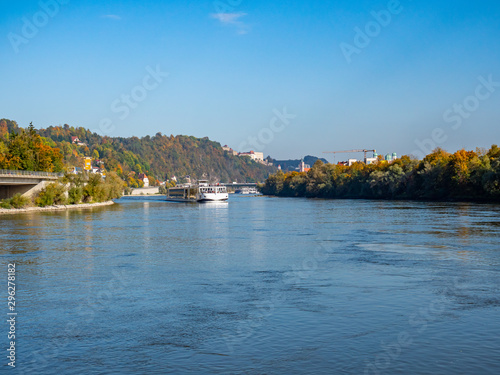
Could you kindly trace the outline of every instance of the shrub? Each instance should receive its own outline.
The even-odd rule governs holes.
[[[0,200],[0,208],[9,209],[11,208],[10,199],[5,199],[7,200]]]
[[[83,198],[83,188],[74,186],[70,188],[68,192],[68,199],[70,204],[80,204]]]
[[[109,192],[109,188],[110,187],[105,184],[102,183],[94,187],[93,195],[92,200],[95,202],[104,202],[108,200]]]
[[[41,190],[38,196],[35,200],[37,206],[43,207],[56,204],[58,205],[68,203],[65,194],[65,190],[66,192],[65,186],[58,183],[51,183]]]
[[[19,194],[15,194],[13,198],[10,199],[10,205],[13,207],[18,209],[21,208],[28,206],[30,204],[30,200],[28,197],[22,196],[22,195],[18,193]]]
[[[30,205],[31,201],[28,197],[22,196],[20,193],[16,194],[11,198],[9,199],[0,200],[0,208],[9,209],[14,208],[18,209],[23,208]]]
[[[105,184],[108,188],[108,194],[107,199],[109,200],[119,198],[123,195],[124,190],[126,186],[125,182],[114,172],[110,172],[107,177],[106,180]]]
[[[101,175],[97,174],[91,174],[89,177],[87,182],[83,189],[83,201],[87,203],[93,201],[97,201],[95,196],[96,194],[96,188],[103,183]]]

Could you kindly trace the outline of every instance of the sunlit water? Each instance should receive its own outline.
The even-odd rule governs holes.
[[[2,372],[34,374],[452,374],[500,374],[500,206],[471,204],[289,199],[231,196],[229,203],[215,204],[166,203],[158,198],[123,198],[114,206],[90,210],[0,216],[2,280],[6,280],[7,262],[17,263],[17,368],[13,370],[4,366],[9,361],[2,355]],[[7,348],[6,322],[0,338],[4,354]],[[6,301],[0,312],[6,317]]]

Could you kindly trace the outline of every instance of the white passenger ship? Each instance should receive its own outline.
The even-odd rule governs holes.
[[[236,194],[249,195],[258,195],[259,193],[256,187],[244,187],[241,189],[239,189],[235,191]]]
[[[189,202],[200,202],[223,201],[227,201],[228,197],[227,188],[218,184],[209,184],[209,182],[205,180],[200,180],[197,184],[191,185],[191,184],[169,188],[167,191],[166,200],[170,201]]]

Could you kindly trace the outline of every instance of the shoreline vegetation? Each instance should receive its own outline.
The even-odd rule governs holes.
[[[111,201],[102,202],[94,203],[83,203],[71,205],[57,205],[42,207],[33,207],[17,208],[19,209],[14,208],[8,209],[0,208],[0,214],[11,214],[26,213],[35,212],[58,211],[74,209],[85,209],[98,207],[107,206],[115,204],[115,202],[111,200]]]
[[[80,206],[83,204],[92,204],[109,202],[122,196],[127,184],[114,172],[110,172],[105,180],[98,174],[65,174],[59,181],[47,184],[38,193],[31,197],[24,196],[20,194],[16,194],[12,198],[0,200],[0,209],[4,210],[17,210],[22,209],[50,207],[59,206],[63,207]]]
[[[278,172],[269,176],[259,188],[264,195],[284,197],[296,197],[338,199],[418,200],[427,201],[458,201],[492,203],[500,202],[500,148],[494,144],[489,150],[481,149],[474,151],[459,150],[452,155],[439,147],[422,160],[417,160],[406,155],[392,162],[381,160],[373,164],[356,163],[351,166],[326,164],[318,160],[308,172]]]

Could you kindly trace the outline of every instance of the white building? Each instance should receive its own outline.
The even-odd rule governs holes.
[[[138,179],[143,181],[144,185],[143,187],[149,187],[149,179],[146,174],[142,173],[138,175],[140,176],[139,177]]]
[[[251,158],[253,160],[257,162],[263,163],[264,161],[264,154],[261,152],[257,152],[251,151],[249,152],[240,153],[237,155],[242,156],[247,156]]]
[[[311,169],[310,165],[307,164],[306,165],[302,159],[300,163],[299,162],[299,167],[297,168],[299,172],[307,172]]]

